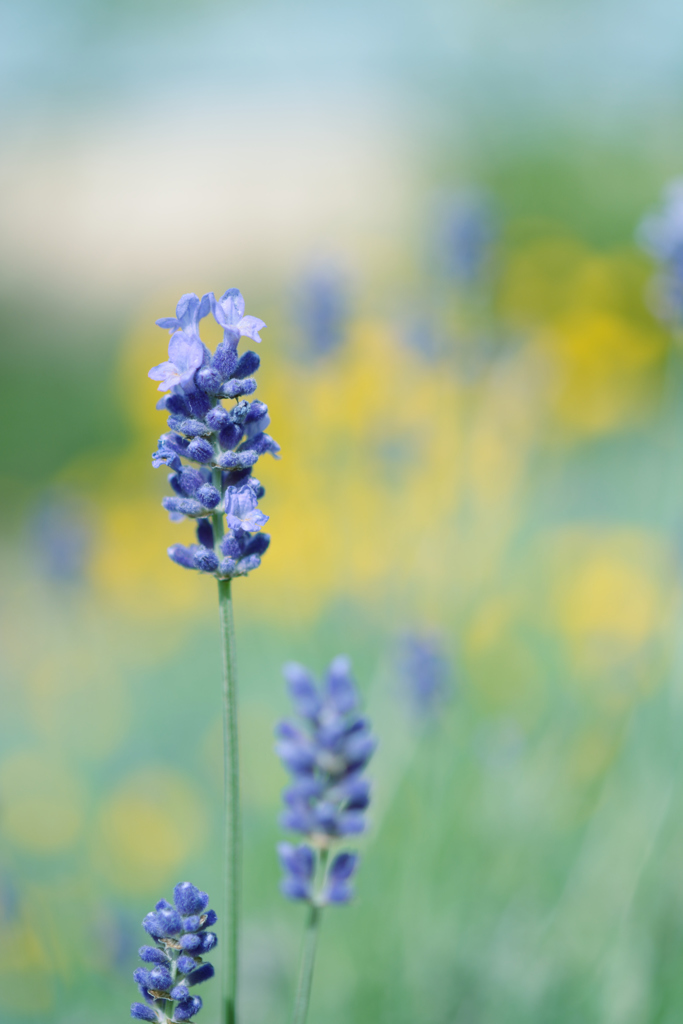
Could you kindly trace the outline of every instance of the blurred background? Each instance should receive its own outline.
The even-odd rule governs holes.
[[[283,1020],[289,1012],[304,912],[278,895],[277,816],[283,774],[272,750],[273,721],[288,710],[279,666],[293,658],[321,671],[336,653],[348,652],[381,743],[372,768],[376,798],[354,905],[326,913],[310,1024],[677,1023],[683,1013],[683,622],[683,434],[680,335],[660,267],[637,239],[638,226],[683,167],[683,8],[672,0],[400,0],[330,1],[6,0],[0,15],[2,151],[0,157],[2,516],[0,783],[0,973],[2,1020],[56,1024],[127,1020],[143,914],[186,877],[220,900],[220,668],[215,583],[171,564],[164,549],[190,535],[159,507],[168,485],[149,460],[165,424],[146,370],[166,358],[167,335],[153,325],[186,292],[242,288],[249,313],[265,319],[257,397],[269,405],[283,461],[259,464],[273,544],[258,572],[236,583],[245,820],[244,1024]],[[206,986],[203,1024],[218,1020],[218,983]]]

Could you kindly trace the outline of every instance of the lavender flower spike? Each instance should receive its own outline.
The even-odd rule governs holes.
[[[139,951],[140,959],[148,966],[135,969],[134,977],[144,1002],[134,1002],[131,1007],[131,1017],[160,1024],[173,1024],[188,1021],[202,1009],[201,997],[190,995],[189,989],[213,976],[213,966],[203,958],[217,945],[216,933],[206,930],[217,921],[215,911],[206,909],[209,897],[187,881],[175,886],[173,905],[162,899],[143,921],[143,925],[155,945],[143,945]]]
[[[357,854],[339,852],[328,866],[328,851],[348,836],[360,834],[365,829],[365,813],[370,801],[370,786],[363,773],[376,747],[376,741],[370,730],[369,722],[358,713],[358,698],[348,658],[339,656],[330,664],[321,687],[303,666],[293,663],[286,665],[284,671],[291,697],[302,724],[287,720],[278,724],[276,750],[292,780],[283,793],[285,808],[280,820],[283,827],[306,836],[308,842],[298,846],[287,843],[280,844],[278,852],[285,875],[281,886],[284,895],[291,899],[302,900],[319,907],[329,903],[347,903],[352,895],[350,881],[357,867]]]
[[[194,293],[182,296],[174,317],[161,318],[156,324],[172,332],[169,344],[169,360],[149,370],[149,377],[160,382],[158,389],[170,393],[161,398],[156,408],[167,410],[169,430],[162,435],[152,459],[154,467],[165,465],[172,471],[168,478],[174,494],[162,500],[172,520],[193,519],[197,525],[197,544],[173,544],[168,550],[169,558],[180,566],[225,580],[246,574],[258,567],[270,541],[268,535],[260,532],[269,518],[257,506],[266,491],[250,473],[261,456],[268,452],[277,459],[280,446],[265,430],[270,421],[266,404],[245,399],[257,388],[253,375],[261,361],[255,352],[249,350],[238,356],[237,348],[241,336],[260,341],[258,331],[266,326],[259,318],[244,316],[244,300],[237,289],[229,289],[219,301],[209,292],[200,299]],[[224,330],[224,340],[212,354],[199,337],[199,321],[211,311]],[[223,404],[225,399],[233,403],[229,408]]]

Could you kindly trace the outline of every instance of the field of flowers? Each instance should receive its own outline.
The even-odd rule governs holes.
[[[372,797],[352,902],[324,912],[309,1024],[672,1024],[683,1015],[683,505],[682,192],[665,190],[677,171],[674,151],[642,161],[593,140],[578,161],[572,133],[543,142],[500,141],[493,156],[474,134],[465,171],[454,139],[439,145],[415,133],[426,155],[408,190],[410,215],[385,238],[370,219],[356,249],[339,242],[339,259],[286,243],[260,276],[249,257],[213,255],[183,282],[173,266],[111,314],[63,295],[28,303],[19,283],[1,293],[5,326],[0,393],[4,439],[0,610],[0,1018],[30,1024],[111,1024],[128,1018],[143,916],[186,877],[220,900],[222,848],[221,656],[215,581],[171,562],[165,549],[194,541],[192,523],[171,521],[161,506],[168,472],[150,464],[167,419],[147,370],[166,359],[167,336],[153,321],[171,314],[182,291],[243,289],[248,311],[264,319],[257,388],[282,451],[257,465],[271,542],[258,570],[233,582],[238,658],[244,862],[241,1020],[246,1024],[284,1020],[293,995],[305,910],[279,893],[278,820],[286,774],[275,752],[274,726],[290,709],[281,666],[296,660],[320,674],[336,655],[346,654],[379,746],[368,768]],[[220,985],[205,985],[203,1024],[219,1020]],[[322,222],[319,231],[332,251],[344,232]],[[206,318],[201,337],[214,349],[222,330]]]

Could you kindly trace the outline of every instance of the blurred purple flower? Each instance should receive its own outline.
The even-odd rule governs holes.
[[[659,272],[653,282],[653,310],[658,317],[666,322],[680,323],[683,319],[683,178],[670,182],[666,189],[662,209],[643,218],[637,230],[637,238],[642,246],[659,264]]]
[[[343,276],[335,267],[317,267],[304,275],[297,290],[296,301],[296,314],[301,327],[307,353],[315,355],[326,355],[340,346],[344,340],[348,317],[348,298]]]
[[[450,672],[450,665],[444,651],[440,638],[434,634],[405,634],[399,643],[399,672],[408,696],[416,710],[423,715],[432,713],[445,700]]]
[[[496,236],[496,224],[490,201],[482,193],[473,190],[460,193],[447,199],[442,205],[439,215],[439,246],[440,258],[446,275],[460,285],[467,286],[481,280],[491,257],[492,246]]]

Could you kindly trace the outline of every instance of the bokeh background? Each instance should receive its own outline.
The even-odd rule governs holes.
[[[0,208],[2,570],[0,764],[0,1012],[2,1020],[71,1024],[127,1020],[142,915],[181,878],[220,896],[220,662],[214,582],[171,565],[164,549],[187,534],[160,510],[166,475],[149,464],[163,422],[146,369],[165,358],[166,334],[153,325],[186,292],[242,288],[248,312],[266,319],[257,397],[268,403],[283,460],[259,466],[273,543],[258,572],[236,583],[245,820],[244,1024],[282,1020],[288,1015],[304,912],[280,898],[275,850],[281,771],[272,750],[272,723],[287,710],[279,666],[292,657],[320,670],[338,652],[348,652],[381,743],[372,769],[376,798],[354,905],[326,914],[310,1024],[577,1024],[674,1024],[683,1015],[683,631],[683,426],[679,342],[651,311],[652,262],[635,241],[637,224],[683,167],[683,8],[672,0],[352,0],[222,3],[211,0],[9,0],[2,9]],[[205,986],[204,1024],[218,1020],[218,983]]]

